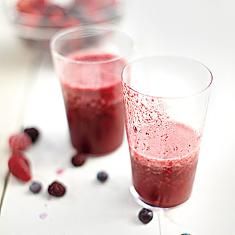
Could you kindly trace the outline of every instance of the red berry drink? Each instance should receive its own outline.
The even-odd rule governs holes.
[[[109,54],[96,53],[82,54],[77,52],[67,56],[75,62],[73,63],[66,64],[61,80],[66,109],[70,132],[72,144],[79,152],[99,155],[108,153],[116,149],[122,143],[124,122],[123,117],[123,106],[121,88],[121,72],[125,64],[126,63],[115,55]]]
[[[172,56],[152,56],[142,58],[134,61],[125,67],[122,74],[123,88],[123,93],[125,108],[125,122],[131,160],[133,185],[135,199],[140,199],[145,203],[158,208],[168,208],[177,206],[189,199],[192,190],[198,159],[201,137],[203,133],[204,122],[207,108],[210,86],[213,80],[211,72],[202,64],[192,59]]]
[[[199,145],[199,137],[194,130],[187,126],[176,122],[168,122],[166,128],[152,126],[145,129],[142,128],[135,145],[130,149],[132,168],[133,183],[136,191],[144,202],[151,205],[163,208],[167,208],[176,206],[186,201],[190,196],[194,179],[198,159]]]

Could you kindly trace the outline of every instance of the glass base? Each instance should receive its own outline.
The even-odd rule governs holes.
[[[175,207],[167,208],[163,208],[155,206],[148,204],[142,200],[140,196],[135,189],[133,185],[131,186],[130,187],[130,192],[137,204],[144,208],[150,209],[151,210],[157,215],[158,219],[159,234],[162,235],[172,235],[184,233],[187,231],[186,226],[181,223],[180,223],[173,218],[168,212],[169,212],[173,209],[175,209],[181,206],[182,205],[179,205]]]
[[[141,206],[145,206],[143,207],[154,210],[159,209],[167,211],[167,210],[174,209],[180,207],[185,204],[188,200],[188,199],[182,203],[178,205],[170,207],[160,207],[149,204],[147,202],[143,201],[139,194],[138,193],[135,189],[133,185],[131,187],[130,185],[130,190],[131,194],[134,198],[137,203]]]
[[[148,204],[141,199],[141,198],[135,189],[133,185],[131,186],[130,187],[130,192],[134,199],[137,203],[139,205],[142,207],[153,210],[163,209],[149,204]]]

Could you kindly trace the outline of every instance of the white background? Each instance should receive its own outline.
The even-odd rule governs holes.
[[[1,12],[0,41],[0,151],[0,193],[3,186],[8,153],[6,145],[8,135],[24,124],[35,124],[42,129],[43,137],[39,143],[28,154],[33,166],[34,178],[43,182],[45,186],[57,177],[68,186],[68,193],[64,198],[57,200],[49,200],[45,192],[38,196],[33,196],[28,193],[28,185],[21,185],[15,179],[10,178],[4,199],[0,220],[0,234],[7,235],[56,234],[54,235],[91,234],[157,234],[158,228],[156,220],[146,226],[140,225],[135,217],[140,207],[134,203],[128,191],[130,183],[130,174],[128,150],[125,142],[121,149],[110,156],[100,159],[91,159],[82,169],[72,169],[69,163],[71,152],[68,142],[67,129],[58,84],[53,73],[45,60],[40,64],[38,60],[38,54],[23,47],[21,43],[15,39]],[[189,56],[201,61],[213,71],[214,81],[200,157],[193,195],[186,205],[169,212],[169,216],[182,223],[176,232],[189,232],[195,235],[211,235],[234,234],[235,204],[235,161],[234,138],[235,128],[234,124],[235,116],[234,106],[235,94],[235,5],[232,0],[154,1],[128,0],[126,14],[120,27],[131,35],[135,42],[135,56],[159,54]],[[110,179],[107,185],[100,185],[95,183],[96,172],[101,169],[109,171]],[[65,173],[59,176],[54,172],[60,167],[65,168]],[[40,214],[47,214],[46,219],[40,219]],[[173,235],[178,233],[168,233]]]

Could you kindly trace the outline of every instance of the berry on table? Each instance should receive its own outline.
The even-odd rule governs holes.
[[[97,176],[97,180],[101,182],[102,183],[106,182],[108,178],[108,174],[104,171],[99,171],[101,172],[98,172]]]
[[[138,216],[139,220],[144,224],[148,224],[153,218],[153,212],[150,210],[146,208],[142,208],[139,213]]]
[[[32,193],[37,194],[41,191],[42,187],[41,183],[39,182],[33,181],[35,182],[32,182],[29,188],[29,189]]]
[[[55,181],[49,185],[48,188],[48,193],[52,196],[56,197],[60,197],[64,196],[65,192],[66,194],[66,189],[64,185],[57,181]]]
[[[28,159],[26,159],[24,155],[21,153],[14,152],[10,158],[8,162],[8,166],[10,173],[16,177],[18,179],[24,182],[28,182],[31,178],[31,176],[30,165]]]
[[[38,139],[40,135],[40,133],[38,129],[34,127],[28,127],[30,128],[26,128],[22,131],[25,133],[31,138],[32,143],[35,143]]]
[[[81,166],[86,162],[87,156],[84,154],[79,153],[75,155],[71,158],[71,162],[73,166],[77,167]]]
[[[23,151],[29,148],[32,144],[32,142],[30,138],[27,134],[23,133],[18,133],[20,134],[15,134],[11,136],[10,135],[9,141],[9,145],[11,149],[11,150],[16,151]]]

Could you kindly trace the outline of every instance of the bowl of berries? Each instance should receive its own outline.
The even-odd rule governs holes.
[[[45,0],[5,0],[6,13],[8,17],[15,29],[16,34],[21,38],[31,41],[49,41],[52,36],[58,31],[64,28],[83,25],[100,24],[109,24],[117,21],[121,15],[121,0]]]

